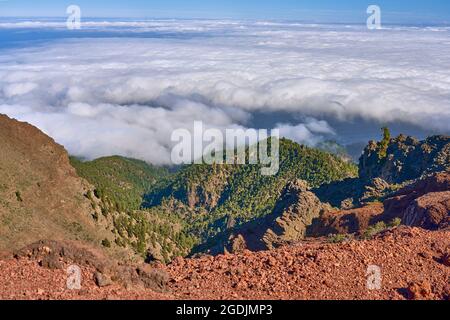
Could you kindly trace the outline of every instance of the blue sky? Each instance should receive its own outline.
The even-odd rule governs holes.
[[[450,23],[450,0],[373,0],[369,1],[363,0],[226,0],[138,0],[117,1],[97,0],[0,0],[0,16],[64,16],[66,7],[71,4],[76,4],[80,6],[84,17],[157,17],[202,18],[232,18],[281,19],[304,20],[322,22],[364,22],[366,17],[366,7],[372,3],[381,6],[384,22],[417,24],[426,23]]]

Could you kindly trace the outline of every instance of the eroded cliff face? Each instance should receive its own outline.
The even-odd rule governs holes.
[[[266,232],[262,239],[268,249],[272,249],[288,242],[293,242],[302,240],[306,235],[306,231],[314,219],[318,217],[323,213],[331,209],[330,205],[321,203],[319,199],[311,192],[306,182],[301,180],[297,180],[288,184],[283,191],[281,196],[276,205]]]
[[[283,245],[299,241],[305,238],[307,229],[315,218],[317,218],[326,211],[331,210],[331,206],[321,203],[319,199],[310,190],[307,183],[302,180],[295,180],[286,185],[271,214],[245,224],[237,229],[232,231],[226,242],[213,249],[213,253],[224,249],[234,253],[249,249],[254,251],[274,249]]]
[[[314,237],[325,236],[329,234],[346,234],[350,233],[361,234],[369,228],[379,222],[389,223],[395,219],[400,219],[401,223],[408,226],[418,227],[429,230],[446,229],[450,228],[450,172],[445,171],[432,174],[422,178],[391,194],[382,202],[378,202],[367,204],[359,208],[338,210],[332,210],[327,212],[316,219],[308,230],[308,235]]]
[[[421,141],[409,136],[400,135],[399,137],[390,140],[384,151],[381,142],[370,141],[359,160],[359,177],[336,181],[329,184],[325,184],[313,190],[322,202],[328,202],[333,206],[344,210],[367,205],[375,201],[383,201],[398,190],[432,174],[450,170],[450,136],[434,136]]]
[[[391,184],[396,184],[420,178],[422,175],[446,170],[450,168],[450,136],[433,136],[421,141],[409,136],[400,135],[399,137],[390,140],[384,155],[379,143],[371,141],[364,151],[360,159],[359,168],[360,179],[364,181],[369,181],[375,178],[380,178]]]
[[[450,171],[436,173],[423,178],[391,195],[389,198],[384,201],[384,214],[386,220],[395,217],[401,218],[404,224],[433,230],[447,228],[450,224]]]

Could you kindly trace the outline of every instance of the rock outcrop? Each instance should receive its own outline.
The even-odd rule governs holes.
[[[331,210],[329,205],[321,203],[319,199],[310,191],[306,182],[301,180],[297,180],[287,184],[275,206],[273,212],[269,215],[250,222],[234,230],[227,240],[226,244],[219,244],[216,248],[212,250],[212,253],[221,253],[224,246],[227,252],[241,252],[246,249],[254,251],[265,250],[276,248],[285,244],[295,242],[304,239],[308,226],[311,225],[312,221],[326,211]]]
[[[413,226],[419,226],[428,229],[436,229],[448,227],[449,223],[450,207],[450,172],[445,172],[437,173],[422,179],[400,190],[394,194],[383,203],[385,208],[384,215],[385,219],[398,217],[402,219],[403,223]]]
[[[282,194],[276,205],[270,222],[267,230],[262,239],[267,248],[271,249],[287,242],[295,242],[303,239],[306,235],[307,227],[311,225],[313,220],[318,217],[324,212],[331,209],[330,205],[322,204],[320,201],[309,189],[307,183],[301,180],[297,180],[288,184]]]
[[[442,229],[450,226],[450,191],[446,191],[446,192],[430,193],[415,200],[405,211],[403,218],[403,223],[410,226],[420,226],[427,229]]]
[[[443,171],[450,168],[450,136],[433,136],[421,141],[409,136],[400,135],[399,137],[390,140],[385,156],[380,149],[380,144],[373,141],[366,147],[360,159],[359,170],[360,179],[367,181],[376,178],[380,178],[391,184],[394,183],[401,183],[419,178],[423,175],[435,172]]]
[[[450,227],[450,172],[439,172],[423,178],[403,188],[389,196],[383,203],[378,202],[365,205],[361,208],[329,211],[314,220],[313,224],[308,229],[308,235],[316,237],[331,234],[344,234],[353,233],[360,234],[376,223],[381,222],[389,223],[396,218],[401,219],[402,223],[409,226],[419,227],[430,230],[444,229]]]
[[[434,136],[421,141],[409,136],[400,135],[399,137],[390,140],[386,150],[382,150],[381,144],[371,140],[359,160],[359,177],[325,184],[313,190],[322,202],[327,202],[336,207],[343,209],[365,206],[374,201],[383,201],[398,189],[413,183],[417,180],[428,176],[434,173],[450,170],[450,136]]]

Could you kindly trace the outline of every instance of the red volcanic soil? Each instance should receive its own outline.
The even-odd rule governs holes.
[[[62,269],[52,270],[40,267],[37,261],[22,258],[17,260],[13,259],[4,261],[0,261],[0,299],[7,300],[110,300],[121,299],[132,300],[136,299],[147,300],[173,299],[173,295],[166,293],[157,293],[150,290],[127,290],[123,287],[117,284],[112,285],[107,287],[99,288],[94,281],[95,269],[81,266],[82,274],[82,285],[81,290],[71,290],[67,289],[67,281],[68,275],[65,268]],[[69,267],[68,263],[65,267]]]
[[[295,245],[283,247],[275,250],[254,253],[248,251],[239,255],[206,256],[195,259],[178,259],[168,266],[162,267],[169,275],[169,282],[167,292],[157,293],[150,290],[131,288],[126,289],[116,284],[99,288],[93,279],[95,270],[87,267],[82,267],[83,277],[82,290],[67,290],[66,285],[67,275],[65,269],[51,270],[40,267],[37,262],[26,258],[16,259],[7,258],[0,262],[0,298],[7,299],[266,299],[450,299],[450,230],[428,231],[417,228],[400,227],[383,233],[371,240],[332,244],[317,240],[301,242]],[[378,266],[381,271],[381,290],[371,290],[367,288],[367,270],[370,265]]]
[[[450,268],[443,263],[443,259],[450,246],[450,231],[431,232],[420,229],[402,228],[392,231],[388,231],[371,241],[356,241],[344,244],[302,243],[292,247],[286,247],[273,251],[213,257],[206,257],[194,260],[182,260],[175,262],[168,270],[174,282],[171,286],[172,290],[185,298],[202,299],[378,299],[401,299],[410,298],[443,299],[448,298],[449,293]],[[380,266],[382,275],[382,290],[368,290],[366,273],[369,265]],[[415,286],[427,292],[427,287],[431,287],[431,292],[413,296],[408,287]]]

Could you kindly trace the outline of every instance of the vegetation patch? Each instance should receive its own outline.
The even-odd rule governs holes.
[[[23,202],[23,199],[20,191],[16,191],[15,194],[16,198],[18,202]]]
[[[388,223],[383,222],[379,222],[374,225],[369,227],[364,233],[362,236],[363,239],[370,239],[374,237],[376,235],[386,230],[391,229],[397,227],[401,225],[401,219],[399,218],[395,218],[395,219]]]

